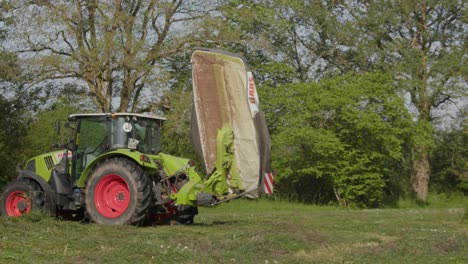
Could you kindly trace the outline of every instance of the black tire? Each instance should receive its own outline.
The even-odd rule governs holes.
[[[132,161],[126,158],[114,157],[103,161],[92,171],[87,182],[85,193],[85,203],[87,216],[92,221],[100,224],[119,225],[137,224],[143,221],[147,213],[150,203],[150,186],[148,177],[142,168]]]
[[[12,181],[3,189],[1,203],[0,212],[2,216],[19,216],[34,211],[40,211],[52,215],[55,211],[52,205],[46,204],[46,194],[36,182],[28,179],[20,178]]]

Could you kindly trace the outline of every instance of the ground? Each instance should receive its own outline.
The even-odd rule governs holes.
[[[468,263],[468,221],[463,208],[346,210],[334,207],[319,207],[275,201],[249,201],[239,200],[214,208],[201,208],[193,226],[107,226],[85,223],[63,221],[37,214],[15,219],[0,218],[0,263],[222,263]]]

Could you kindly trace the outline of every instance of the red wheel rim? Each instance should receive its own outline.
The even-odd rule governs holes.
[[[97,184],[95,191],[94,200],[96,208],[99,213],[105,217],[110,218],[116,218],[120,216],[125,212],[128,207],[130,200],[130,193],[128,185],[125,180],[121,176],[114,174],[105,175]]]
[[[6,203],[6,211],[8,216],[13,216],[17,217],[30,212],[31,208],[31,204],[29,199],[25,193],[21,191],[15,191],[11,193],[7,196]]]

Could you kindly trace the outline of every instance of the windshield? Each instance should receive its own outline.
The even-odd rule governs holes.
[[[147,118],[138,118],[134,117],[130,118],[122,117],[118,117],[112,120],[111,129],[111,149],[128,148],[137,150],[143,153],[155,154],[160,151],[160,127],[159,123],[160,121]]]
[[[160,127],[156,120],[148,119],[140,119],[136,122],[134,122],[134,136],[139,142],[136,149],[143,153],[150,153],[155,154],[160,151]]]

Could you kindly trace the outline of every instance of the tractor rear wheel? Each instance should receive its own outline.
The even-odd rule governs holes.
[[[45,193],[36,182],[26,179],[16,179],[9,183],[4,189],[2,193],[0,212],[2,216],[17,217],[30,212],[34,210],[41,211],[48,213],[52,213],[54,208],[47,208],[45,201],[46,200]]]
[[[91,221],[101,224],[123,225],[130,224],[137,224],[144,220],[150,204],[150,186],[148,177],[142,168],[134,162],[124,158],[117,157],[108,159],[98,165],[91,173],[85,191],[85,203],[87,215]]]

